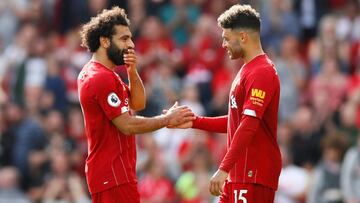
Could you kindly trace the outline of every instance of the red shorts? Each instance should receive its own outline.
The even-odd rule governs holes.
[[[271,188],[267,187],[257,184],[248,184],[236,183],[226,182],[224,187],[224,191],[220,197],[220,199],[219,203],[273,203],[274,201],[275,190]]]
[[[140,203],[140,198],[139,193],[137,187],[137,183],[127,183],[109,189],[98,193],[92,194],[92,203]]]

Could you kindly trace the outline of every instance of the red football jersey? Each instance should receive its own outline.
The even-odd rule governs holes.
[[[229,96],[228,138],[228,149],[229,149],[237,129],[239,128],[241,119],[245,115],[255,117],[260,120],[260,124],[248,147],[238,146],[231,146],[242,149],[239,155],[234,167],[229,172],[229,181],[243,183],[255,183],[264,185],[277,190],[278,180],[281,169],[281,157],[279,148],[277,142],[277,126],[280,86],[278,76],[275,67],[265,53],[256,57],[242,67],[233,82]]]
[[[136,155],[135,136],[124,135],[110,120],[124,113],[129,113],[128,101],[129,93],[128,87],[120,78],[117,74],[101,64],[94,61],[89,61],[83,68],[78,77],[78,87],[79,97],[85,121],[85,128],[88,144],[88,155],[85,168],[86,176],[89,189],[92,194],[117,186],[123,183],[136,181],[135,166],[136,168]]]

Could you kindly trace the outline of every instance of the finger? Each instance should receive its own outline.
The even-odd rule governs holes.
[[[194,114],[191,110],[185,109],[183,109],[179,111],[181,114],[186,115],[184,114],[194,115]]]
[[[218,184],[219,183],[215,182],[213,184],[213,192],[215,196],[218,196],[219,188],[218,189]]]
[[[220,193],[222,194],[224,190],[224,183],[220,184]]]
[[[127,53],[133,53],[134,55],[135,51],[135,50],[131,48],[129,49],[127,49]]]
[[[175,109],[178,108],[178,101],[176,101],[171,108],[171,109]]]
[[[209,190],[211,194],[215,196],[215,191],[214,193],[215,189],[214,191],[214,185],[211,181],[210,183]]]
[[[183,123],[191,121],[194,121],[195,119],[195,117],[184,117],[183,119]]]
[[[137,57],[136,55],[131,53],[132,54],[125,54],[123,55],[124,59],[135,59],[136,61]]]
[[[194,113],[190,112],[182,112],[182,116],[185,117],[194,117]]]
[[[169,125],[166,127],[171,129],[177,127],[173,125]]]
[[[216,191],[216,196],[220,196],[221,194],[221,189],[222,187],[220,182],[217,182],[216,184],[216,188],[215,193]]]
[[[138,56],[133,53],[127,53],[123,55],[125,59],[126,58],[132,58],[136,59],[137,57]]]
[[[187,110],[191,111],[191,109],[186,106],[176,106],[177,109],[183,110]]]
[[[187,107],[183,108],[179,108],[184,112],[192,112],[192,110]]]
[[[124,58],[124,61],[128,63],[136,63],[137,60],[133,58]]]

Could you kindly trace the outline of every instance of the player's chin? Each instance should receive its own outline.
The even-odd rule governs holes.
[[[232,60],[236,59],[235,58],[232,54],[229,54],[229,58]]]

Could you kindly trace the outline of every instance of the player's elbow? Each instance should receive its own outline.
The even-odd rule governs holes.
[[[140,104],[142,105],[138,105],[133,109],[136,111],[140,111],[145,109],[146,105],[144,104]]]
[[[122,134],[126,135],[130,135],[134,134],[134,129],[133,131],[131,125],[122,125],[115,123],[115,124],[117,128]]]
[[[136,103],[131,105],[131,109],[135,111],[140,111],[145,109],[146,105],[146,103],[144,102],[138,102],[140,103]]]
[[[131,135],[134,134],[132,130],[129,128],[121,128],[123,129],[118,128],[122,133],[123,134],[129,136],[127,135]]]
[[[135,111],[140,111],[145,109],[146,105],[146,98],[145,94],[140,96],[139,96],[130,100],[130,108]]]

